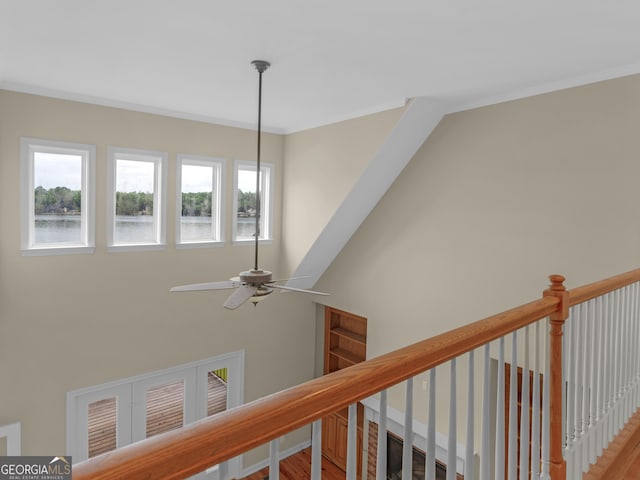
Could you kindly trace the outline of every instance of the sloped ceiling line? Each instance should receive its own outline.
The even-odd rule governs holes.
[[[293,273],[293,277],[304,276],[308,277],[290,283],[299,288],[311,288],[323,274],[347,243],[414,155],[434,130],[448,110],[442,102],[426,97],[413,98],[401,117],[352,188]]]

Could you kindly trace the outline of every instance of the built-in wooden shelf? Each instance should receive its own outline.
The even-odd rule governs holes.
[[[343,328],[338,327],[331,329],[331,334],[333,334],[344,337],[363,344],[366,345],[366,336],[355,333],[349,330]]]
[[[346,368],[366,360],[367,322],[366,318],[328,307],[325,307],[324,373],[326,374]],[[348,409],[346,408],[323,418],[322,447],[324,456],[344,471],[346,467],[347,429],[348,421]],[[361,451],[362,443],[364,410],[362,404],[357,404],[357,449]],[[357,469],[359,479],[362,471],[362,459],[359,455]]]
[[[347,350],[340,348],[333,348],[329,353],[330,357],[333,356],[346,361],[352,364],[356,364],[362,361],[359,356]],[[338,370],[335,369],[331,371]]]

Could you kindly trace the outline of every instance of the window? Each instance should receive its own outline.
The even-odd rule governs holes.
[[[195,421],[242,404],[243,400],[244,351],[239,351],[196,362],[67,393],[67,452],[78,462],[173,429],[179,428]],[[200,474],[197,478],[218,479],[219,470],[216,466]],[[229,473],[239,474],[240,458],[228,462]]]
[[[235,187],[234,204],[235,218],[233,224],[233,237],[235,242],[244,242],[255,241],[256,217],[256,164],[251,162],[239,162],[235,163],[234,182]],[[272,240],[272,175],[273,165],[266,165],[261,163],[260,182],[260,205],[261,215],[259,221],[259,240]]]
[[[58,142],[21,137],[21,247],[24,255],[34,255],[74,253],[93,253],[95,244],[95,146],[62,142]]]
[[[108,179],[108,247],[110,251],[146,249],[162,249],[166,241],[166,179],[167,153],[117,148],[110,147],[108,155],[109,164]]]
[[[178,247],[193,246],[207,246],[223,243],[223,210],[222,203],[223,195],[224,161],[216,159],[183,155],[178,155],[177,168],[176,243]]]

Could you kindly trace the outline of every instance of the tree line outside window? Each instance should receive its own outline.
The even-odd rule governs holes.
[[[72,214],[81,212],[81,191],[62,186],[46,189],[42,186],[37,186],[34,193],[36,215],[53,214]],[[140,215],[153,215],[153,193],[147,192],[116,192],[116,214],[129,216]],[[182,216],[203,216],[210,217],[212,213],[212,192],[189,192],[182,194]],[[256,209],[256,197],[255,192],[245,192],[238,190],[238,212],[247,214]]]

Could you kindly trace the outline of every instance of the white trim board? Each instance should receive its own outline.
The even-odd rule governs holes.
[[[0,438],[6,438],[6,456],[21,456],[21,422],[16,422],[4,426],[0,426]]]

